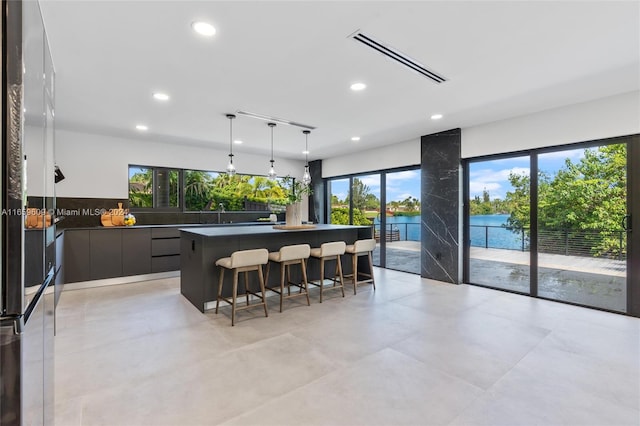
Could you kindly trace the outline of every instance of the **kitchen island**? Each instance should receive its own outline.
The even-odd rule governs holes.
[[[351,244],[359,239],[373,238],[372,228],[368,226],[318,225],[312,228],[298,229],[276,229],[271,226],[249,226],[186,228],[180,229],[181,294],[202,312],[209,308],[206,303],[215,302],[218,284],[218,271],[214,264],[217,259],[230,256],[234,251],[262,248],[272,251],[278,251],[282,246],[296,244],[308,244],[312,247],[319,247],[323,242],[342,241]],[[309,262],[309,279],[317,278],[319,274],[317,262]],[[225,274],[224,296],[230,296],[232,274]],[[346,275],[351,272],[351,263],[345,255],[342,261],[343,270]],[[275,268],[269,279],[270,284],[279,282],[279,268]],[[357,265],[363,271],[369,271],[368,261]],[[241,278],[241,287],[244,282]]]

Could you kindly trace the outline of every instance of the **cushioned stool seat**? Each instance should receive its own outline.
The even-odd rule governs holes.
[[[310,305],[306,267],[305,263],[310,254],[310,246],[306,244],[282,246],[279,251],[269,253],[269,263],[267,264],[266,283],[265,288],[274,292],[280,295],[280,312],[282,312],[283,306],[283,299],[301,296],[306,296],[307,305]],[[269,274],[272,261],[274,263],[280,263],[280,282],[279,287],[269,287]],[[290,269],[292,265],[300,265],[302,280],[298,283],[291,282],[291,271]],[[299,288],[301,292],[291,294],[290,287],[293,286]],[[286,278],[287,296],[284,295],[285,287],[285,273]]]
[[[268,262],[268,250],[264,249],[254,249],[248,250],[236,251],[229,257],[219,259],[214,263],[220,267],[220,274],[215,313],[218,314],[219,303],[221,300],[226,302],[232,306],[232,326],[235,325],[235,317],[236,311],[263,305],[266,318],[268,315],[265,297],[265,290],[262,266]],[[232,296],[231,300],[222,296],[225,269],[233,270],[233,283]],[[244,272],[244,278],[246,302],[246,306],[237,306],[238,288],[238,272]],[[258,275],[260,290],[261,295],[253,292],[249,289],[249,271],[256,271]],[[259,303],[250,304],[250,295],[254,295],[260,299]]]
[[[352,278],[354,294],[356,294],[357,285],[371,282],[375,291],[375,282],[373,272],[372,252],[376,247],[376,239],[365,239],[363,240],[358,240],[352,245],[347,245],[345,251],[348,254],[352,255],[352,274],[345,275],[346,278]],[[370,273],[358,271],[358,256],[368,255],[369,269]],[[360,276],[367,277],[363,280],[359,280]]]
[[[320,304],[323,300],[323,296],[325,273],[325,262],[331,260],[336,260],[336,268],[334,272],[334,276],[330,278],[333,282],[333,287],[326,287],[329,289],[341,289],[343,298],[344,296],[344,278],[342,273],[341,256],[345,253],[346,243],[343,241],[338,241],[334,242],[322,243],[320,248],[313,248],[310,252],[310,257],[315,258],[320,260],[320,278],[318,282],[311,282],[309,283],[320,287]]]

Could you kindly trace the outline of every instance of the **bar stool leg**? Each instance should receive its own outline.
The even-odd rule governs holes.
[[[337,266],[339,273],[340,280],[341,286],[342,297],[345,297],[344,288],[344,280],[341,263],[340,255],[337,255]]]
[[[232,325],[233,327],[235,322],[236,304],[237,295],[238,281],[238,271],[234,269],[233,284],[232,305]]]
[[[306,297],[308,305],[309,307],[310,305],[309,292],[306,268],[304,259],[302,259],[300,263],[301,265],[302,274],[304,286],[304,289],[306,293]]]
[[[280,312],[284,311],[283,310],[284,289],[285,272],[286,268],[285,263],[281,262],[280,284]]]
[[[324,271],[325,265],[325,258],[323,257],[320,262],[320,303],[324,302],[323,301],[323,293],[324,281],[325,269]]]
[[[265,285],[267,285],[269,281],[270,268],[271,262],[269,262],[271,261],[267,262],[266,270],[265,281]]]
[[[258,265],[258,272],[260,288],[262,296],[262,301],[264,309],[265,315],[265,317],[268,317],[266,298],[265,282],[264,279],[262,267],[261,265]]]
[[[375,280],[373,271],[372,252],[368,252],[368,256],[371,278],[374,291],[375,291]]]
[[[246,303],[248,307],[250,304],[249,285],[249,272],[245,270],[244,275],[245,292],[246,298]]]
[[[354,295],[356,295],[357,289],[357,282],[358,278],[357,265],[358,256],[357,253],[353,253],[352,256],[352,262],[353,282],[353,287]]]
[[[222,294],[222,290],[224,274],[224,268],[220,266],[220,273],[219,280],[217,297],[216,304],[215,314],[218,314],[218,311],[220,299]]]

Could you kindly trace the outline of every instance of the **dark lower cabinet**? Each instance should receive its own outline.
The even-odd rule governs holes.
[[[151,258],[152,264],[152,272],[156,273],[159,272],[166,272],[171,271],[180,270],[180,255],[172,255],[170,256],[155,256]]]
[[[69,229],[64,231],[64,255],[62,262],[64,269],[64,282],[69,283],[93,280],[180,270],[180,240],[178,227],[144,228],[131,228],[119,227],[117,228],[89,229]],[[37,236],[33,232],[33,239]]]
[[[86,230],[66,230],[64,233],[64,256],[63,261],[65,282],[74,282],[87,281],[91,279],[90,244],[90,231]]]
[[[123,275],[122,254],[122,229],[95,229],[89,231],[90,235],[90,275],[92,280],[119,277]]]
[[[147,274],[151,272],[151,229],[147,228],[122,229],[122,275],[126,276],[135,275]]]

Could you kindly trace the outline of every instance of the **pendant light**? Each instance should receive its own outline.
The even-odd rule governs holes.
[[[305,134],[305,159],[306,163],[305,164],[304,171],[302,179],[303,184],[308,185],[311,183],[311,179],[308,161],[308,136],[311,132],[308,130],[302,130],[303,134]]]
[[[236,174],[236,170],[233,164],[233,156],[234,156],[232,151],[233,141],[232,122],[236,117],[236,116],[232,114],[228,114],[225,116],[229,119],[230,127],[230,143],[229,162],[226,169],[226,172],[229,177],[233,176]]]
[[[271,152],[270,167],[269,171],[267,175],[270,180],[275,180],[277,176],[276,172],[274,168],[273,149],[273,129],[276,125],[276,123],[270,122],[269,121],[268,125],[271,129]]]

